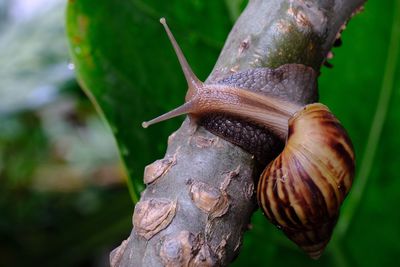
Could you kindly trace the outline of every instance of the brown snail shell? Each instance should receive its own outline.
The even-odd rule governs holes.
[[[268,219],[279,228],[293,241],[312,258],[319,258],[330,239],[339,214],[339,209],[351,186],[354,173],[354,153],[352,144],[346,132],[340,123],[327,107],[319,103],[315,103],[306,106],[295,114],[289,121],[289,130],[285,148],[279,156],[265,169],[260,178],[257,193],[259,203]]]

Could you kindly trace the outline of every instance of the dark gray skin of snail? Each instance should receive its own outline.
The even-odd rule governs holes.
[[[275,97],[302,105],[312,103],[318,101],[316,78],[316,73],[312,68],[298,64],[287,64],[275,69],[263,68],[258,68],[236,73],[221,80],[215,83],[252,91],[263,95]],[[264,166],[278,155],[284,146],[284,142],[275,136],[274,133],[262,125],[258,125],[241,118],[221,113],[209,113],[199,118],[198,124],[204,127],[211,132],[239,146],[248,152],[254,155],[261,166]]]
[[[275,69],[260,68],[234,74],[218,82],[209,84],[202,83],[193,73],[168,27],[164,19],[160,19],[173,45],[188,84],[188,90],[183,105],[141,125],[145,127],[187,113],[190,119],[203,126],[212,132],[240,146],[257,157],[260,162],[270,161],[281,151],[275,149],[278,144],[285,144],[283,151],[265,168],[259,179],[257,191],[257,200],[267,218],[278,227],[293,241],[312,258],[319,258],[329,240],[339,215],[340,207],[350,189],[354,175],[354,150],[347,133],[338,120],[327,107],[320,103],[306,104],[308,100],[316,99],[316,74],[311,68],[297,64],[287,64]]]

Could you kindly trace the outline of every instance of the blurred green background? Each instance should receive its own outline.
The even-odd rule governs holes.
[[[0,266],[108,266],[108,253],[130,234],[133,204],[143,187],[141,182],[144,166],[163,156],[168,135],[178,128],[182,117],[143,130],[140,123],[182,103],[186,86],[174,53],[157,19],[165,16],[195,72],[203,81],[210,73],[230,29],[247,2],[242,0],[193,1],[85,0],[0,0]],[[400,4],[398,0],[368,0],[364,12],[352,19],[343,35],[343,46],[333,50],[332,69],[323,68],[319,83],[321,102],[326,103],[344,124],[353,140],[357,156],[357,174],[354,187],[345,203],[332,241],[319,261],[309,260],[259,213],[254,214],[252,230],[246,233],[241,254],[232,266],[398,266],[396,257],[400,252],[400,212],[397,208],[400,198],[400,177],[398,171],[400,140],[397,135],[400,128],[400,26]],[[86,95],[75,80],[75,72],[80,79]]]

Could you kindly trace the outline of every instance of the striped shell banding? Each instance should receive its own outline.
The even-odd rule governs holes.
[[[341,124],[324,105],[318,103],[308,105],[297,113],[289,120],[289,130],[285,148],[277,158],[269,164],[260,177],[257,193],[259,203],[268,219],[283,230],[285,234],[313,258],[318,258],[329,241],[339,214],[339,208],[350,189],[354,172],[354,154],[351,142]]]

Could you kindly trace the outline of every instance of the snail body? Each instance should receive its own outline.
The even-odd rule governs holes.
[[[252,124],[260,126],[273,132],[275,136],[285,142],[284,150],[263,170],[258,183],[257,196],[259,204],[267,218],[280,229],[312,258],[318,258],[330,239],[339,214],[340,207],[351,186],[354,173],[354,151],[350,140],[345,130],[335,116],[323,104],[317,103],[304,106],[275,97],[233,86],[227,83],[203,84],[193,73],[164,19],[160,19],[175,50],[188,84],[188,91],[183,105],[152,120],[141,125],[145,128],[152,124],[183,114],[189,114],[190,118],[199,121],[215,113],[224,114],[245,120]],[[289,64],[282,67],[293,71],[300,70],[300,73],[314,73],[310,68],[297,64]]]

